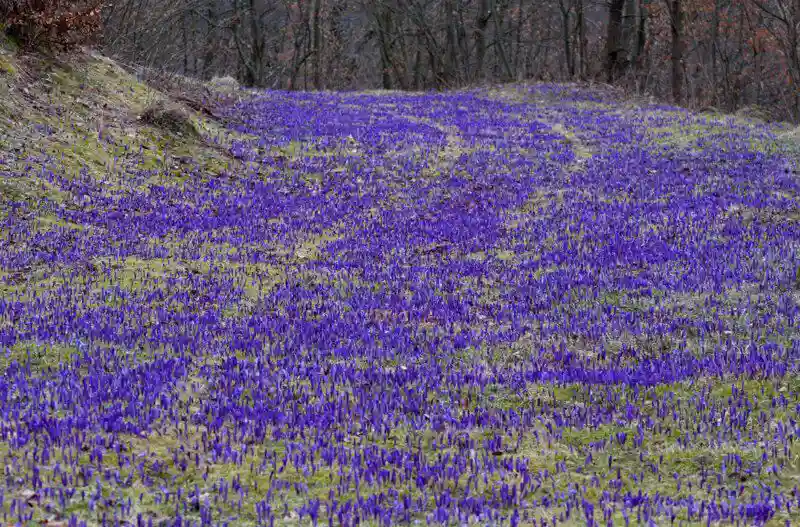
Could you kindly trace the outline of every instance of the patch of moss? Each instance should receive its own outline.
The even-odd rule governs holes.
[[[16,76],[17,70],[15,66],[11,60],[6,54],[0,53],[0,74],[8,76]]]
[[[77,352],[77,347],[66,345],[49,343],[45,344],[32,341],[22,341],[5,350],[5,353],[0,353],[0,371],[4,371],[11,364],[15,362],[21,365],[28,366],[34,371],[43,371],[49,369],[54,370],[61,364],[69,363],[71,359]]]

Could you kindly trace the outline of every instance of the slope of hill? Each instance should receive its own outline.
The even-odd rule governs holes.
[[[76,174],[83,171],[98,181],[111,185],[133,173],[162,173],[180,178],[182,171],[200,163],[203,170],[218,173],[229,165],[229,156],[221,154],[228,135],[215,121],[194,113],[169,95],[152,88],[112,61],[95,54],[74,54],[58,59],[32,55],[18,55],[7,42],[0,50],[0,138],[4,164],[28,175],[18,178],[6,178],[7,195],[22,197],[30,204],[43,197],[56,198],[37,172],[54,168],[60,173]],[[189,126],[184,132],[146,118],[157,109],[175,110],[186,120],[166,123]]]
[[[798,522],[799,432],[800,203],[787,129],[723,116],[701,115],[653,103],[631,104],[606,91],[570,86],[510,86],[440,94],[238,92],[204,114],[182,108],[189,120],[175,127],[144,117],[151,108],[181,104],[102,57],[83,54],[58,63],[5,50],[0,58],[0,462],[4,468],[0,510],[7,523],[167,525],[382,525],[420,523],[462,525],[792,524]]]

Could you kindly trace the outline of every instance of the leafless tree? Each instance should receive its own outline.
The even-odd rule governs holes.
[[[800,121],[800,101],[796,87],[800,81],[800,0],[539,0],[274,0],[116,0],[104,10],[106,51],[124,61],[203,78],[231,75],[246,85],[287,89],[355,89],[377,87],[408,90],[443,89],[478,83],[529,79],[559,81],[601,80],[696,107],[712,105],[731,110],[744,105],[772,106],[775,113]]]

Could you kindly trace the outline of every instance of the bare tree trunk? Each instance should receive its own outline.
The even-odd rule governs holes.
[[[398,83],[402,86],[404,90],[410,89],[413,81],[412,77],[412,68],[411,59],[409,53],[409,48],[406,36],[407,28],[407,19],[402,17],[399,19],[399,27],[397,31],[398,34],[396,40],[399,44],[400,50],[399,68],[396,68],[396,73],[398,77]]]
[[[313,82],[315,89],[322,89],[321,76],[322,57],[321,56],[322,49],[321,36],[321,4],[322,0],[313,0],[312,11],[312,33],[314,58],[313,65]]]
[[[500,14],[495,3],[493,10],[492,18],[494,22],[494,32],[495,40],[494,44],[502,66],[505,72],[505,80],[509,80],[514,78],[510,63],[509,62],[505,50],[501,19]]]
[[[606,78],[609,83],[614,82],[619,76],[622,70],[622,58],[623,52],[621,40],[622,32],[622,18],[625,0],[610,0],[609,7],[609,19],[607,29],[606,52]]]
[[[380,6],[376,17],[381,63],[381,71],[382,87],[387,90],[392,89],[392,81],[391,72],[393,68],[393,60],[391,54],[391,40],[393,36],[393,22],[390,10],[384,6]]]
[[[384,90],[388,90],[392,89],[392,82],[390,70],[391,68],[388,55],[387,42],[385,36],[382,36],[380,44],[381,70],[382,87]]]
[[[217,20],[216,2],[213,1],[208,3],[206,24],[207,30],[203,61],[203,70],[202,72],[203,78],[208,79],[214,75],[214,70],[213,65],[215,54],[218,45],[217,40],[220,36],[216,26],[213,21]]]
[[[182,52],[182,74],[186,76],[189,74],[188,70],[189,58],[189,45],[188,41],[187,18],[188,13],[184,13],[181,18],[181,22]]]
[[[712,15],[711,28],[711,62],[712,98],[714,106],[719,106],[718,74],[717,59],[719,48],[720,9],[721,10],[720,0],[714,0],[714,10]]]
[[[645,56],[645,50],[647,42],[647,25],[648,15],[647,8],[644,3],[645,0],[638,0],[636,6],[636,33],[634,50],[632,62],[636,70],[637,88],[637,92],[643,89],[643,84]]]
[[[566,65],[567,69],[567,74],[570,79],[574,78],[575,72],[574,58],[571,43],[571,26],[570,22],[572,11],[572,6],[565,3],[565,0],[559,0],[559,8],[561,16],[562,26],[562,40]]]
[[[460,83],[462,84],[470,80],[472,75],[471,58],[471,52],[467,37],[467,33],[464,15],[463,3],[457,2],[458,8],[456,20],[457,23],[455,32],[457,47],[459,54],[459,61],[461,66],[460,73]]]
[[[586,28],[584,8],[584,0],[576,0],[576,30],[577,36],[579,64],[578,67],[578,75],[581,80],[585,80],[587,76],[587,44]]]
[[[445,72],[448,84],[459,84],[458,78],[460,70],[458,51],[458,42],[457,19],[456,3],[452,0],[446,0],[444,4],[445,10],[445,20],[446,28],[445,33],[446,51]]]
[[[486,52],[486,30],[492,13],[491,11],[490,0],[480,0],[478,11],[476,18],[475,25],[474,37],[476,52],[476,62],[475,73],[472,78],[483,80],[485,77],[484,65]]]
[[[421,47],[417,46],[415,55],[413,71],[413,84],[414,88],[418,90],[422,88],[423,84],[423,80],[422,53]]]
[[[523,75],[527,75],[527,69],[526,64],[522,65],[526,67],[521,67],[521,57],[523,57],[522,35],[523,33],[524,7],[523,0],[518,0],[517,5],[517,12],[516,35],[515,49],[513,59],[513,64],[515,76],[518,81],[523,80]]]
[[[683,79],[684,81],[683,58],[683,44],[682,40],[683,24],[683,17],[681,0],[670,0],[671,34],[672,41],[671,46],[671,88],[673,101],[677,104],[681,102]]]

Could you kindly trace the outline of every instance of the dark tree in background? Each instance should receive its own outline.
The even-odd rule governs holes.
[[[682,97],[683,85],[683,13],[681,5],[681,0],[665,0],[668,4],[668,9],[671,32],[671,91],[673,101],[680,102]]]
[[[99,1],[71,2],[64,0],[0,0],[0,20],[8,30],[32,42],[68,26],[73,30],[63,43],[76,45],[89,41],[85,34],[94,31],[102,17],[105,52],[124,63],[206,79],[231,75],[247,86],[282,89],[358,89],[377,88],[411,90],[445,89],[478,84],[524,80],[609,82],[638,95],[652,95],[695,107],[713,106],[728,112],[749,105],[768,109],[776,117],[800,120],[800,0],[107,0],[98,14]]]
[[[625,4],[625,0],[609,0],[606,45],[606,78],[609,83],[613,83],[616,80],[623,74],[625,66],[625,56],[626,50],[622,41],[622,33],[623,11]]]

